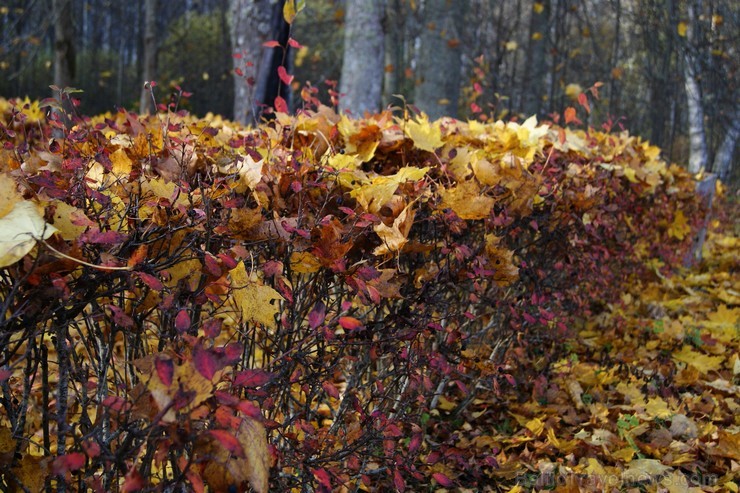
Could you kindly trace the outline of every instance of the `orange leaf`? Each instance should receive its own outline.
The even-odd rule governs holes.
[[[362,327],[362,323],[357,319],[353,317],[346,316],[340,317],[338,322],[343,329],[350,330],[355,330]]]
[[[576,112],[575,108],[571,107],[567,107],[564,112],[565,123],[567,124],[578,120],[576,116]]]

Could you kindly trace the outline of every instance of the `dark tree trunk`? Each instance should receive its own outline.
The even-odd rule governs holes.
[[[74,28],[72,20],[72,0],[52,0],[52,13],[54,20],[54,84],[60,88],[70,87],[74,84],[76,65],[76,57],[74,41]]]
[[[462,56],[461,38],[465,13],[468,9],[468,0],[426,0],[424,8],[423,22],[418,59],[418,85],[415,92],[414,104],[434,119],[444,116],[457,117],[461,76]]]
[[[234,120],[244,123],[257,123],[261,118],[262,109],[267,106],[273,106],[277,95],[281,94],[287,100],[290,89],[282,85],[277,77],[277,67],[283,64],[287,64],[290,59],[287,43],[290,27],[284,20],[282,15],[284,0],[230,0],[230,26],[232,46],[235,53],[234,62]],[[268,41],[277,41],[282,45],[278,48],[269,48],[262,45]]]
[[[532,7],[529,34],[529,43],[527,47],[527,58],[524,77],[526,90],[523,107],[525,115],[536,115],[540,116],[544,114],[543,102],[546,96],[546,82],[548,74],[548,70],[546,58],[547,40],[549,33],[549,23],[551,8],[549,0],[535,0]]]
[[[143,114],[149,109],[156,111],[152,106],[152,100],[149,88],[149,83],[156,79],[157,57],[156,20],[157,0],[145,0],[145,13],[143,49],[144,53],[143,70],[143,81],[141,89],[139,105],[139,112]]]

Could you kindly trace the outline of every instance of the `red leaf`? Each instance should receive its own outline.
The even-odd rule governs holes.
[[[296,49],[299,49],[303,47],[303,45],[302,45],[294,39],[293,38],[289,38],[288,42],[289,46],[290,46]]]
[[[203,330],[206,337],[215,338],[220,334],[222,326],[222,319],[218,318],[212,318],[207,320],[203,324]]]
[[[174,362],[170,359],[160,358],[155,359],[155,368],[158,376],[160,380],[164,385],[169,387],[171,385],[174,373]]]
[[[295,76],[288,74],[284,66],[279,66],[277,70],[278,75],[282,82],[287,85],[291,85],[290,84]]]
[[[321,486],[331,490],[331,479],[329,473],[323,468],[318,468],[316,469],[312,469],[311,471],[314,476]]]
[[[12,375],[12,371],[5,369],[0,369],[0,382],[5,382]]]
[[[394,479],[393,479],[396,490],[401,492],[405,491],[405,481],[399,470],[396,469],[394,472]]]
[[[164,286],[161,281],[154,276],[143,272],[135,272],[136,276],[147,286],[151,289],[156,291],[160,291],[164,289]]]
[[[176,316],[175,321],[175,326],[176,330],[180,333],[184,333],[189,329],[191,324],[191,320],[189,315],[186,309],[181,309]]]
[[[128,472],[125,477],[124,483],[121,489],[122,493],[132,493],[140,491],[144,489],[146,483],[140,473],[136,469],[132,467]]]
[[[447,476],[441,473],[433,473],[432,476],[435,481],[440,485],[446,488],[449,488],[454,486],[454,482],[450,480]]]
[[[422,434],[420,433],[416,433],[412,435],[412,436],[409,443],[409,453],[412,454],[416,453],[419,449],[421,445],[422,441]]]
[[[322,387],[327,394],[328,395],[333,398],[338,399],[340,395],[338,390],[335,385],[330,382],[326,381],[322,383]]]
[[[109,244],[111,245],[123,242],[127,237],[127,235],[116,231],[109,231],[105,232],[95,231],[91,231],[84,233],[81,237],[86,243],[99,244]]]
[[[589,113],[591,111],[589,102],[587,97],[585,93],[580,93],[578,96],[578,101],[581,106]]]
[[[230,431],[217,429],[215,430],[209,430],[209,433],[227,450],[232,454],[238,457],[244,457],[244,451],[242,446],[234,435]]]
[[[92,458],[98,457],[102,451],[100,446],[95,440],[89,440],[91,441],[86,441],[82,443],[82,447],[87,457]]]
[[[272,374],[263,370],[253,369],[255,370],[246,370],[237,372],[236,377],[233,382],[235,386],[252,387],[257,387],[267,384],[272,378]]]
[[[218,254],[218,257],[222,262],[225,267],[230,270],[236,267],[238,264],[234,258],[228,255],[221,253],[222,254]]]
[[[284,113],[288,113],[288,108],[287,103],[284,98],[280,97],[282,96],[277,96],[274,101],[274,107],[276,111]]]
[[[237,407],[241,413],[250,418],[258,420],[262,420],[262,416],[261,409],[256,405],[249,401],[244,400],[239,403]]]
[[[350,330],[354,330],[358,329],[362,327],[362,323],[357,319],[353,317],[345,316],[344,317],[340,317],[338,322],[343,329]]]
[[[52,469],[55,475],[62,475],[67,473],[67,472],[79,470],[86,464],[86,456],[84,453],[76,452],[55,458],[53,462]]]
[[[269,40],[271,41],[264,42],[263,45],[264,47],[273,48],[277,48],[281,47],[280,43],[278,41],[274,40]]]
[[[311,329],[315,329],[322,324],[325,320],[326,311],[326,307],[324,303],[319,300],[309,314],[308,318],[308,322]]]
[[[119,307],[112,305],[107,305],[107,307],[112,313],[112,319],[115,324],[125,328],[134,328],[134,320]]]
[[[205,485],[202,478],[200,474],[191,469],[186,472],[186,476],[190,483],[192,488],[195,493],[203,493],[205,490]]]
[[[114,411],[119,412],[127,410],[129,406],[128,402],[124,398],[117,396],[108,396],[103,400],[102,405]]]
[[[207,273],[215,277],[220,277],[222,273],[221,268],[217,260],[212,254],[206,253],[204,259],[205,266]]]
[[[195,347],[193,354],[193,364],[198,372],[206,378],[206,379],[211,380],[217,371],[222,368],[218,357],[210,350],[206,349],[199,345]]]

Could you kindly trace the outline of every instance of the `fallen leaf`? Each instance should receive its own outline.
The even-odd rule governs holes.
[[[20,201],[4,216],[0,218],[0,268],[11,265],[21,259],[33,249],[38,240],[47,239],[57,231],[55,227],[45,222],[36,204],[30,201]]]

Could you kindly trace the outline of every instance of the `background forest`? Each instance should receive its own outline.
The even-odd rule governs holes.
[[[432,116],[514,118],[536,114],[542,118],[559,114],[586,88],[602,81],[601,99],[585,124],[624,126],[662,148],[668,160],[685,163],[689,160],[691,134],[696,135],[693,169],[704,167],[728,178],[740,128],[737,40],[740,8],[731,0],[462,0],[310,0],[291,27],[281,17],[285,0],[184,0],[179,2],[88,0],[8,0],[0,9],[0,96],[46,97],[54,74],[54,39],[70,40],[65,46],[57,42],[57,56],[72,57],[67,84],[84,90],[82,113],[91,114],[112,110],[116,106],[144,109],[150,98],[140,90],[145,79],[158,81],[161,100],[176,87],[193,94],[182,103],[198,116],[211,112],[244,122],[259,116],[248,109],[249,101],[271,103],[268,87],[279,86],[274,63],[286,65],[294,75],[288,92],[296,93],[309,81],[325,96],[325,81],[341,82],[345,108],[359,112],[401,102],[392,95],[399,94]],[[283,46],[264,47],[264,43],[273,39]],[[287,46],[288,35],[298,42]]]

